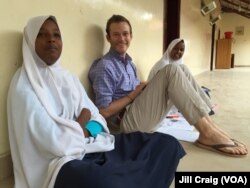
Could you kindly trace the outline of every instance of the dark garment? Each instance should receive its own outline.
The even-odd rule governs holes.
[[[206,93],[209,98],[211,98],[210,94],[208,94],[212,91],[210,89],[204,86],[201,86],[202,90]]]
[[[135,132],[133,133],[115,135],[115,149],[109,152],[88,154],[81,160],[73,160],[63,165],[56,179],[55,188],[136,188],[140,187],[147,188],[165,188],[169,187],[174,177],[175,172],[180,159],[186,154],[179,142],[172,136],[160,133],[143,133]]]

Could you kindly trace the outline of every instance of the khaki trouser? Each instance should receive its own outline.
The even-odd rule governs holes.
[[[151,132],[155,131],[158,127],[159,122],[163,120],[173,103],[183,115],[190,124],[192,125],[198,122],[199,120],[210,112],[212,104],[209,98],[197,83],[186,66],[183,64],[180,65],[176,64],[169,64],[159,71],[149,83],[139,96],[138,95],[132,104],[128,106],[120,124],[120,132],[133,132],[138,131],[147,132]]]

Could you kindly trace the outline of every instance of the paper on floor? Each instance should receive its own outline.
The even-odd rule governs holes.
[[[157,129],[157,132],[159,132],[171,135],[175,137],[176,139],[189,142],[195,142],[198,138],[199,134],[200,133],[195,130],[194,126],[190,125],[182,115],[181,113],[172,111],[166,116],[169,118],[165,118],[159,125],[161,126]]]

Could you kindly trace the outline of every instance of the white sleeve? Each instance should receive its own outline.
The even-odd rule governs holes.
[[[100,114],[98,109],[88,96],[83,86],[78,78],[74,77],[77,88],[81,95],[80,98],[80,102],[78,108],[78,113],[79,115],[83,107],[84,108],[88,108],[91,112],[91,120],[94,120],[99,122],[103,127],[106,132],[109,133],[109,130],[107,126],[107,123],[104,117]]]
[[[69,155],[83,156],[85,151],[85,145],[83,132],[81,128],[76,124],[72,120],[72,125],[71,123],[67,125],[60,124],[50,117],[45,109],[41,104],[39,100],[35,94],[31,86],[25,82],[19,83],[19,87],[15,80],[10,89],[8,99],[8,120],[9,126],[13,131],[12,135],[14,136],[16,141],[19,146],[18,148],[22,150],[29,150],[28,146],[29,147],[34,147],[40,154],[55,157],[61,157],[66,155],[71,156]]]

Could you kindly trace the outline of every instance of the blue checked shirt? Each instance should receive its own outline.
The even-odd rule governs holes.
[[[122,97],[127,95],[129,92],[133,91],[140,82],[137,77],[135,65],[133,64],[130,56],[126,53],[125,59],[121,56],[114,50],[110,49],[111,50],[100,59],[96,60],[92,65],[89,72],[89,78],[95,93],[95,103],[98,108],[104,108],[108,106],[111,102],[116,100]]]

